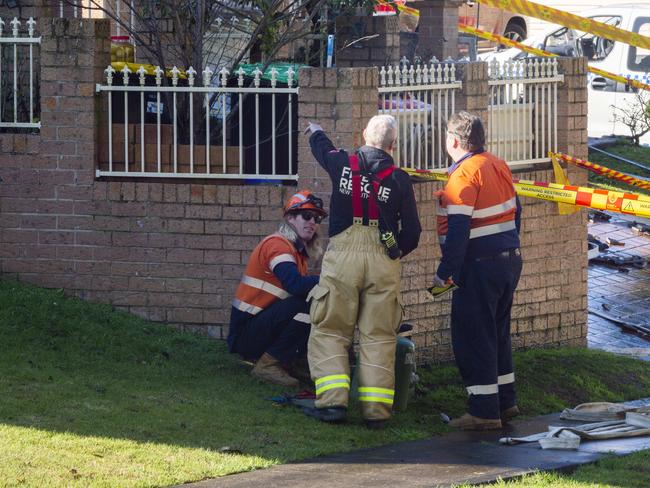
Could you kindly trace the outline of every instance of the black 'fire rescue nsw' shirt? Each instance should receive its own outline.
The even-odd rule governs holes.
[[[377,196],[380,213],[379,226],[382,231],[388,230],[394,233],[403,257],[415,249],[418,245],[421,229],[413,189],[408,174],[401,170],[397,169],[382,181]],[[317,131],[310,136],[311,150],[318,162],[328,173],[332,181],[333,188],[330,205],[329,224],[329,236],[333,237],[353,224],[352,201],[352,176],[347,153],[334,147],[324,131]],[[382,150],[368,146],[359,148],[360,160],[363,156],[371,173],[377,173],[394,164],[391,155]],[[369,178],[362,176],[362,203],[366,210],[371,187]]]

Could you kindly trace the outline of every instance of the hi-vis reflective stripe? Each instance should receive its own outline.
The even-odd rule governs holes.
[[[516,200],[514,197],[506,202],[482,209],[476,210],[475,209],[472,215],[473,218],[483,218],[495,216],[516,208]]]
[[[503,385],[507,384],[514,383],[515,379],[514,373],[511,373],[507,374],[498,376],[498,383],[499,385]]]
[[[550,152],[549,154],[552,158],[554,156],[563,160],[601,175],[627,183],[627,184],[650,190],[650,181],[637,178],[600,165],[576,158],[560,153],[554,153]]]
[[[474,385],[466,387],[468,394],[475,395],[489,395],[498,393],[498,384],[491,384],[489,385]]]
[[[619,41],[627,44],[644,48],[650,49],[650,37],[631,32],[591,19],[572,14],[543,5],[525,0],[477,0],[479,3],[541,19],[553,23],[615,41]]]
[[[557,57],[557,54],[528,46],[501,36],[459,23],[459,30],[503,45],[516,48],[537,56],[548,57]],[[588,71],[594,74],[640,89],[650,91],[650,85],[641,82],[630,78],[621,76],[592,66],[588,66]]]
[[[270,262],[270,267],[272,271],[278,264],[280,264],[286,262],[296,263],[295,259],[292,255],[288,254],[283,254],[273,258]]]
[[[514,220],[505,222],[473,228],[470,230],[470,234],[469,238],[471,239],[500,233],[516,229],[516,224]]]
[[[472,216],[474,211],[474,207],[466,205],[447,205],[447,211],[448,215],[463,215]]]
[[[290,294],[284,290],[270,283],[257,278],[252,277],[245,274],[242,278],[241,282],[246,285],[257,289],[262,290],[281,299],[289,298]]]
[[[394,394],[394,390],[385,388],[375,387],[359,387],[359,401],[385,403],[391,405],[393,404]]]
[[[628,214],[650,218],[650,197],[638,194],[604,190],[542,182],[513,179],[514,189],[518,195],[598,209]],[[444,181],[448,179],[446,174],[426,170],[406,168],[400,168],[417,180],[426,181]]]
[[[316,379],[315,383],[316,389],[316,395],[320,395],[322,393],[328,390],[336,388],[341,388],[350,389],[350,377],[345,374],[338,374],[336,375],[332,375],[326,376]]]
[[[259,307],[249,304],[238,299],[234,299],[232,303],[233,307],[234,307],[243,312],[249,313],[255,315],[262,311],[263,309]]]

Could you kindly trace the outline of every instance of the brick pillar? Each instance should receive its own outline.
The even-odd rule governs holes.
[[[369,119],[377,114],[378,84],[378,70],[374,68],[306,68],[299,70],[300,88],[298,107],[298,127],[303,130],[310,120],[319,123],[328,134],[335,145],[350,151],[364,144],[362,133]],[[299,142],[298,157],[299,188],[309,188],[328,199],[331,189],[329,177],[320,167],[311,153],[307,136],[302,136]]]
[[[416,53],[424,60],[428,61],[434,56],[441,61],[450,57],[454,59],[458,57],[458,11],[462,0],[422,0],[409,3],[409,6],[420,11],[419,31],[419,41]]]
[[[83,170],[83,174],[77,173],[75,181],[89,184],[93,182],[97,148],[98,116],[101,112],[98,103],[99,98],[95,96],[95,84],[103,81],[103,71],[110,63],[109,20],[103,20],[50,18],[42,20],[41,79],[42,155],[57,159],[57,169]]]
[[[587,70],[588,66],[586,58],[568,58],[560,57],[559,62],[559,70],[564,76],[564,82],[558,89],[558,151],[580,158],[587,158],[588,153],[587,142]]]
[[[489,98],[488,75],[487,63],[481,62],[473,63],[456,63],[456,78],[462,80],[462,90],[457,94],[455,106],[456,111],[465,110],[479,116],[482,120],[487,131],[487,127],[488,117],[487,110]]]
[[[397,16],[342,16],[336,18],[336,32],[335,63],[338,68],[351,67],[385,66],[398,63],[400,58],[400,40],[398,20]],[[369,39],[359,40],[370,36],[376,36]]]

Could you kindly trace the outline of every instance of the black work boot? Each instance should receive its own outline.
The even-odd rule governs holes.
[[[347,411],[345,407],[337,407],[319,408],[303,407],[303,411],[307,416],[312,417],[324,422],[331,423],[343,423],[346,419]]]
[[[366,427],[371,430],[382,430],[385,428],[387,423],[387,419],[368,419],[364,420]]]

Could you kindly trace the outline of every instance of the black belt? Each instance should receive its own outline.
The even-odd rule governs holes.
[[[521,256],[521,252],[519,248],[511,249],[494,255],[487,256],[475,258],[474,259],[476,262],[488,260],[509,258],[517,256]]]

